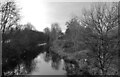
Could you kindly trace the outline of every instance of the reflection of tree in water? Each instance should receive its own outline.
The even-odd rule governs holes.
[[[52,62],[51,65],[53,69],[58,70],[59,70],[60,65],[61,63],[60,62],[62,61],[58,61],[56,62]]]
[[[51,60],[51,67],[54,69],[59,70],[60,65],[61,63],[61,59],[59,55],[53,52],[47,52],[44,58],[45,61],[48,62]]]
[[[84,60],[81,60],[79,62],[75,60],[68,60],[68,59],[64,59],[64,67],[63,70],[65,70],[67,75],[90,75],[89,72],[87,71],[89,69],[86,67],[87,64],[86,64],[86,62],[83,62]],[[57,54],[53,52],[46,53],[46,55],[45,55],[44,59],[47,62],[51,61],[51,67],[56,70],[59,70],[59,67],[60,67],[62,61],[62,58]],[[83,64],[83,66],[78,64]],[[83,66],[85,66],[83,67]],[[82,63],[81,62],[82,62]],[[82,67],[82,68],[81,68]]]
[[[44,58],[45,62],[49,62],[51,59],[51,58],[50,54],[45,52],[45,54]]]

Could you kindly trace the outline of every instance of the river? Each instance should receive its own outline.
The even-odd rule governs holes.
[[[35,67],[30,74],[31,75],[65,75],[66,73],[66,71],[64,69],[64,60],[62,60],[60,61],[58,67],[59,65],[58,69],[54,69],[51,64],[52,64],[52,60],[47,61],[49,62],[45,61],[45,57],[46,53],[42,53],[40,54],[33,60],[35,63]]]

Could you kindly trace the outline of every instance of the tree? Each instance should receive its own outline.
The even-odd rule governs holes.
[[[23,27],[23,29],[32,30],[36,30],[34,26],[30,23],[28,23],[20,27]]]
[[[52,46],[53,41],[57,40],[62,33],[60,26],[59,27],[58,23],[54,23],[52,24],[50,30],[48,27],[44,29],[45,35],[46,33],[49,37],[49,46]]]
[[[14,1],[8,1],[2,4],[1,2],[0,9],[0,29],[2,36],[2,42],[1,40],[2,46],[2,70],[3,68],[2,72],[3,72],[7,69],[9,69],[13,67],[18,63],[21,61],[18,62],[17,60],[20,58],[15,56],[19,55],[17,54],[19,53],[15,51],[15,49],[10,48],[10,43],[9,45],[10,40],[9,40],[11,37],[10,32],[13,31],[13,27],[15,30],[15,26],[16,27],[18,22],[20,18],[20,16],[18,12],[19,12],[19,9],[16,8],[16,5]],[[13,60],[9,60],[12,58],[13,58],[13,57],[17,59],[14,59],[14,63],[13,64]],[[11,67],[6,67],[9,66],[9,62],[11,66],[12,65]],[[9,51],[14,51],[12,52]]]
[[[79,30],[80,24],[80,23],[77,18],[76,16],[75,18],[73,18],[68,22],[66,22],[67,28],[66,33],[67,37],[71,39],[72,40],[74,40],[75,36],[77,36]]]
[[[81,40],[85,39],[83,38],[85,35],[86,30],[85,27],[80,24],[80,19],[79,21],[78,17],[74,17],[76,18],[72,18],[69,22],[66,22],[67,28],[65,34],[66,41],[67,39],[68,41],[68,43],[69,45],[73,43],[73,46],[70,48],[73,48],[69,50],[70,53],[70,51],[74,52],[82,50],[85,48],[85,45]],[[67,45],[67,41],[66,42]],[[89,31],[89,33],[90,33],[90,32]],[[71,42],[71,43],[70,44],[70,42]]]
[[[61,29],[59,25],[60,24],[54,23],[51,25],[51,40],[55,40],[58,39],[59,35],[60,35]]]
[[[96,66],[99,70],[99,74],[102,75],[106,75],[110,74],[110,72],[111,70],[114,75],[116,74],[115,72],[119,73],[118,72],[118,68],[117,70],[118,61],[117,63],[118,59],[118,31],[117,33],[118,29],[118,3],[106,4],[108,3],[98,3],[98,4],[93,6],[89,11],[85,10],[83,14],[83,18],[81,19],[81,23],[84,27],[85,25],[85,29],[89,29],[92,33],[88,34],[85,34],[84,41],[84,42],[87,46],[88,48],[94,52],[92,58],[94,58],[95,62],[93,63],[94,65],[95,68]]]
[[[1,5],[0,8],[1,19],[0,20],[0,30],[3,32],[1,33],[5,33],[8,29],[9,30],[13,27],[15,27],[19,20],[20,19],[19,10],[16,6],[15,2],[13,1],[7,1],[7,2]]]
[[[44,30],[44,33],[48,35],[50,34],[50,30],[47,26]]]

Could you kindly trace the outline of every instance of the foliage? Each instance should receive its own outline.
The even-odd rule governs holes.
[[[31,65],[31,62],[39,53],[43,51],[44,47],[40,47],[36,46],[40,43],[42,43],[46,42],[46,40],[47,36],[45,35],[43,34],[45,33],[39,32],[38,32],[30,30],[24,30],[20,31],[13,31],[12,33],[8,34],[5,35],[10,37],[7,38],[11,41],[3,43],[2,48],[2,54],[3,68],[3,72],[13,69],[19,64],[21,63],[25,63],[28,67],[29,65],[28,69]]]
[[[1,12],[0,10],[1,16],[1,21],[0,19],[1,26],[0,24],[0,29],[2,32],[2,73],[4,74],[9,71],[15,72],[14,71],[14,69],[18,66],[23,63],[28,71],[29,73],[32,69],[31,68],[31,62],[38,54],[44,50],[44,46],[39,47],[38,44],[44,43],[48,42],[47,41],[48,36],[42,32],[39,32],[35,30],[33,26],[29,23],[24,25],[19,25],[18,22],[19,18],[20,20],[19,9],[18,10],[14,1],[9,1],[0,6]],[[13,72],[12,74],[14,74]]]
[[[80,63],[79,61],[84,60],[82,61],[87,60],[87,65],[85,68],[87,69],[86,71],[93,75],[109,75],[107,74],[116,75],[118,72],[117,66],[118,64],[118,27],[118,7],[117,3],[108,4],[106,3],[99,3],[95,5],[89,10],[85,10],[83,13],[83,17],[79,18],[74,18],[70,20],[70,21],[66,23],[67,27],[65,34],[64,36],[63,34],[63,38],[62,40],[58,39],[53,43],[52,48],[54,51],[55,52],[62,56],[66,54],[67,58],[68,59],[76,61],[80,66],[79,65],[79,70],[84,68],[81,68],[80,68],[84,62]],[[72,54],[76,53],[81,57],[74,59],[73,60],[73,56],[68,53],[74,53]],[[76,72],[71,69],[67,72],[71,71]],[[71,58],[68,58],[68,54]],[[113,73],[110,73],[111,70]],[[87,53],[85,52],[83,51],[87,51]],[[110,67],[111,68],[113,69],[110,70]],[[77,53],[81,52],[80,53],[80,54]],[[66,53],[67,52],[67,55]],[[75,55],[74,56],[75,58]]]

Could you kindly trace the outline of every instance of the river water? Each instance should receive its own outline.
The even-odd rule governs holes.
[[[30,74],[33,75],[65,75],[66,73],[66,71],[64,69],[64,61],[62,60],[60,60],[58,69],[54,69],[51,64],[52,64],[52,60],[47,61],[46,63],[45,58],[46,53],[43,53],[39,55],[34,59],[35,65],[35,66],[33,70]]]

